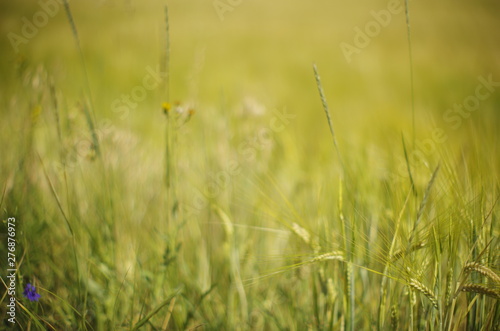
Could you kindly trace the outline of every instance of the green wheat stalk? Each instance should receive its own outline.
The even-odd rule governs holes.
[[[81,63],[84,73],[85,80],[85,84],[89,100],[90,110],[84,104],[83,108],[87,123],[89,127],[91,134],[93,146],[95,152],[98,157],[100,157],[101,153],[98,139],[96,130],[95,128],[96,118],[94,110],[93,100],[88,72],[79,37],[75,22],[70,8],[67,0],[64,0],[64,6],[65,10],[76,44]]]
[[[333,141],[335,150],[342,168],[344,171],[344,168],[342,158],[339,149],[332,120],[329,109],[325,94],[323,89],[319,73],[316,64],[313,64],[313,68],[317,86],[318,90],[322,103],[322,105],[326,115],[330,131]]]
[[[405,12],[407,31],[408,49],[409,53],[410,75],[410,88],[411,98],[412,120],[412,132],[413,148],[415,148],[415,114],[414,91],[414,83],[413,62],[411,36],[409,5],[408,0],[405,0]]]

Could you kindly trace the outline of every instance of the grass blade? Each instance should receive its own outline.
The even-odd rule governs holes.
[[[173,294],[172,294],[165,300],[152,311],[142,319],[138,322],[136,323],[132,329],[132,331],[138,330],[138,329],[142,327],[155,315],[165,306],[171,302],[171,300],[175,298],[180,292],[180,288],[177,288],[174,292]]]

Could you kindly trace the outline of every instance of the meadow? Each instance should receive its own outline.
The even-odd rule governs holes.
[[[500,5],[496,0],[464,1],[314,1],[217,0],[213,1],[63,0],[26,0],[0,2],[0,185],[1,329],[40,330],[500,330],[500,176]],[[40,298],[22,295],[28,283],[34,285]]]

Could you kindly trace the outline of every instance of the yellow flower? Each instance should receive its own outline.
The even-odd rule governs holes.
[[[171,107],[172,107],[170,103],[166,102],[162,103],[162,108],[165,114],[168,114],[171,109]]]

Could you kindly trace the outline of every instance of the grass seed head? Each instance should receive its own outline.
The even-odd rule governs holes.
[[[467,284],[462,287],[462,291],[465,292],[476,293],[485,295],[500,300],[500,294],[499,292],[480,284]]]
[[[476,262],[470,262],[465,265],[464,268],[465,271],[474,271],[486,277],[500,285],[500,276],[497,274],[491,269]]]
[[[413,278],[411,278],[408,285],[415,290],[420,292],[429,299],[435,308],[438,309],[438,301],[434,293],[426,286],[424,284]]]

